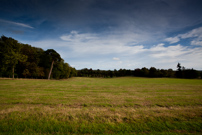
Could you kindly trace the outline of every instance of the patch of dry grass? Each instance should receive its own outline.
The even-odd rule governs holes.
[[[180,132],[187,133],[200,133],[202,124],[202,80],[176,79],[168,79],[132,78],[129,77],[125,78],[115,78],[111,79],[95,78],[75,78],[64,80],[29,80],[18,79],[14,80],[4,79],[0,79],[0,130],[2,133],[6,131],[11,132],[21,132],[26,134],[31,132],[52,134],[56,131],[61,134],[66,132],[71,133],[87,134],[92,133],[124,133],[123,131],[130,133],[140,133],[171,132],[176,133]],[[45,127],[36,128],[34,127],[42,121],[43,121]],[[28,130],[23,130],[22,126],[27,129]],[[15,123],[22,123],[16,126]],[[13,122],[13,126],[8,126]],[[48,130],[50,126],[52,130]]]
[[[154,120],[158,118],[164,119],[170,121],[177,119],[179,120],[177,121],[190,120],[196,120],[201,117],[202,111],[202,107],[190,107],[192,106],[186,107],[160,107],[156,106],[152,107],[136,107],[138,108],[130,107],[92,107],[74,106],[69,106],[60,104],[58,105],[29,105],[19,104],[8,108],[6,108],[0,111],[0,119],[4,119],[8,118],[11,114],[15,114],[15,117],[19,117],[28,118],[31,116],[40,119],[51,117],[58,120],[62,120],[64,121],[69,120],[74,121],[88,119],[95,122],[122,122],[129,121],[127,122],[136,121],[146,121],[150,120],[150,121]]]

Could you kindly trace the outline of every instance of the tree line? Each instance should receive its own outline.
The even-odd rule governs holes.
[[[133,70],[127,69],[122,69],[116,70],[116,69],[112,71],[113,70],[100,70],[98,69],[96,70],[84,68],[85,69],[78,70],[77,75],[77,76],[84,77],[102,77],[106,78],[119,77],[129,76],[144,77],[150,77],[154,78],[159,77],[178,78],[191,78],[189,79],[197,78],[201,78],[202,74],[202,72],[196,71],[198,70],[190,69],[184,69],[186,68],[181,69],[181,67],[177,69],[177,71],[172,70],[174,69],[167,69],[169,70],[163,69],[157,69],[154,67],[148,68],[144,67],[140,69],[138,68]],[[180,63],[178,63],[178,67],[180,65]]]
[[[51,79],[49,78],[60,79],[65,79],[74,76],[76,76],[77,72],[75,68],[73,68],[61,58],[59,53],[52,49],[49,49],[45,51],[41,48],[33,47],[31,45],[20,43],[16,40],[10,37],[2,36],[1,35],[0,42],[0,77],[10,77],[15,78],[13,77],[26,78],[46,78]]]
[[[120,77],[126,76],[149,77],[168,77],[175,78],[173,77],[180,78],[202,78],[202,72],[192,69],[187,69],[179,63],[177,65],[177,70],[175,71],[172,69],[157,69],[154,67],[149,68],[149,69],[145,67],[132,70],[128,69],[110,70],[99,70],[101,69],[94,70],[91,68],[89,69],[85,68],[80,70],[76,70],[76,69],[72,67],[61,58],[59,53],[52,49],[44,50],[40,48],[32,47],[31,45],[19,43],[18,41],[10,37],[1,36],[0,41],[0,77],[10,77],[15,78],[13,77],[24,78],[37,78],[41,79],[45,78],[50,79],[50,78],[57,79],[64,79],[69,78],[74,76],[83,77],[101,77],[105,78]]]

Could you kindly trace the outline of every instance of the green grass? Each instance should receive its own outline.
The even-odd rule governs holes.
[[[175,134],[202,134],[202,80],[194,79],[147,78],[122,77],[124,78],[114,78],[110,79],[98,78],[73,78],[66,80],[44,80],[18,79],[14,80],[6,79],[0,79],[0,134]]]

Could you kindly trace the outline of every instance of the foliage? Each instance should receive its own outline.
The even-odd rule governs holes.
[[[78,76],[81,77],[101,77],[105,78],[120,77],[128,76],[145,77],[175,77],[175,71],[171,70],[173,69],[167,69],[169,70],[161,69],[161,70],[154,68],[156,67],[150,67],[152,68],[148,69],[145,67],[141,69],[138,68],[133,70],[127,69],[113,70],[115,71],[107,70],[109,71],[101,70],[94,70],[85,68],[80,70],[78,70]]]
[[[1,50],[2,48],[1,52],[2,56],[3,60],[2,58],[2,63],[6,68],[10,67],[12,70],[12,75],[14,79],[14,72],[15,68],[19,61],[20,62],[25,62],[27,60],[27,56],[21,53],[21,45],[17,40],[10,38],[8,38],[4,36],[2,36],[0,40],[1,40]]]
[[[199,71],[194,70],[193,68],[191,69],[186,69],[185,67],[181,67],[181,65],[179,62],[177,65],[178,70],[176,72],[176,77],[179,78],[187,78],[191,79],[195,78],[199,78],[200,75]]]
[[[198,78],[202,75],[199,73],[200,72],[193,69],[186,69],[183,67],[182,71],[180,67],[180,70],[175,71],[171,69],[165,70],[167,69],[157,69],[154,67],[152,67],[149,69],[145,67],[144,67],[141,69],[138,68],[133,70],[127,69],[121,69],[117,70],[115,69],[114,71],[108,70],[100,70],[98,69],[96,70],[84,68],[85,69],[78,70],[77,76],[82,77],[101,77],[105,78],[120,77],[129,76],[144,77],[157,78],[161,77],[176,78],[174,77],[181,78],[187,78],[191,79],[196,78]],[[180,65],[178,62],[179,65],[177,66],[181,66]]]
[[[51,61],[51,67],[49,73],[48,78],[49,80],[52,72],[53,66],[53,65],[56,61],[57,62],[61,61],[61,57],[60,56],[56,51],[52,49],[49,49],[45,51],[45,54],[49,56]],[[57,78],[59,78],[60,74],[59,76],[57,72]],[[58,72],[60,71],[55,71]]]
[[[76,75],[76,73],[71,73],[71,70],[75,72],[75,69],[70,66],[62,60],[60,56],[55,50],[51,49],[49,49],[45,51],[44,50],[40,48],[32,47],[31,45],[19,43],[18,41],[14,39],[9,37],[1,36],[0,41],[0,58],[1,56],[0,63],[0,76],[3,77],[9,77],[13,76],[14,78],[14,75],[21,78],[25,77],[26,78],[48,78],[48,73],[50,73],[50,72],[51,66],[52,68],[51,63],[55,63],[54,69],[53,72],[54,75],[51,76],[51,73],[50,75],[51,78],[58,79],[68,78]],[[61,66],[61,65],[65,65],[66,66]]]

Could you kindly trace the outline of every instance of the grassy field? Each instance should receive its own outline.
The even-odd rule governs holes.
[[[139,78],[125,77],[123,78],[114,78],[110,79],[98,78],[73,78],[66,80],[31,80],[18,79],[14,80],[6,79],[0,79],[0,134],[84,134],[202,134],[202,80],[155,78]]]

